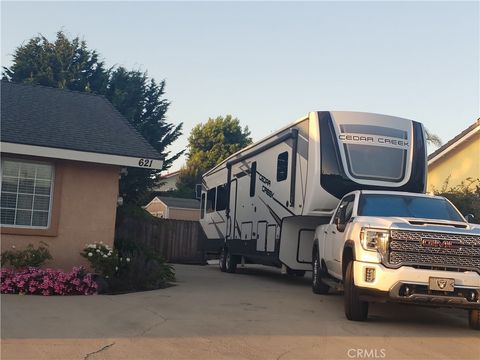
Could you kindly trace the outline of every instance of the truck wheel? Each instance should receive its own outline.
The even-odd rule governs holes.
[[[226,271],[229,273],[235,273],[237,268],[237,257],[233,255],[228,251],[226,253],[225,259]]]
[[[226,270],[226,258],[225,254],[226,250],[224,246],[221,250],[219,258],[219,267],[222,272],[225,272]]]
[[[358,289],[355,285],[354,280],[354,274],[353,261],[350,261],[347,267],[344,282],[344,302],[345,314],[348,320],[357,321],[365,321],[368,317],[368,302],[362,301],[359,298]]]
[[[470,310],[469,313],[469,324],[470,328],[477,330],[480,330],[480,310],[475,310],[477,309],[473,310]]]
[[[322,278],[324,275],[324,271],[320,263],[319,256],[317,252],[314,253],[312,264],[312,291],[317,294],[321,294],[323,295],[328,294],[329,290],[329,286],[325,284],[322,280]]]

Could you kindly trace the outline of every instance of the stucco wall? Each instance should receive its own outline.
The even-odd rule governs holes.
[[[158,201],[154,201],[149,204],[149,205],[145,207],[145,210],[152,214],[152,215],[157,216],[158,211],[159,212],[163,212],[164,218],[166,215],[166,208],[164,204]]]
[[[61,174],[59,210],[58,229],[55,236],[33,235],[18,235],[2,233],[1,250],[10,249],[13,244],[18,248],[22,248],[29,244],[38,245],[40,241],[46,242],[54,260],[49,261],[45,266],[69,270],[73,266],[84,265],[88,264],[79,254],[87,243],[102,241],[106,244],[113,245],[115,227],[116,205],[118,194],[118,183],[119,167],[115,166],[86,163],[70,161],[55,161],[55,174]]]
[[[443,157],[439,159],[428,167],[427,191],[431,192],[433,188],[440,190],[446,180],[450,175],[448,187],[455,186],[459,184],[468,177],[475,178],[480,178],[480,134],[477,134],[467,141],[451,151]]]
[[[169,214],[168,218],[171,219],[184,220],[195,221],[199,221],[200,217],[200,210],[194,209],[188,209],[170,208],[169,210]]]

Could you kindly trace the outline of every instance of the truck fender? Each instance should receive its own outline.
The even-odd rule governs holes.
[[[354,261],[356,259],[355,252],[355,245],[354,241],[350,240],[347,240],[344,245],[343,253],[342,258],[342,279],[346,278],[345,277],[346,271],[348,264],[350,261]]]

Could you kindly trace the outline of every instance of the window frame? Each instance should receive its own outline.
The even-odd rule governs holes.
[[[287,180],[288,178],[288,173],[289,159],[289,155],[288,151],[285,151],[277,155],[276,177],[276,181],[279,182],[281,182]],[[285,164],[285,177],[279,177],[279,163],[281,156],[286,155]]]
[[[4,224],[0,223],[0,227],[16,228],[21,229],[44,230],[49,229],[51,225],[52,221],[53,211],[53,199],[55,192],[55,182],[56,176],[55,165],[53,162],[33,160],[18,158],[6,157],[1,159],[0,180],[0,184],[3,182],[4,162],[7,161],[18,163],[35,164],[47,165],[51,168],[52,172],[52,176],[50,180],[50,191],[48,195],[49,199],[49,204],[47,214],[47,225],[45,226],[24,225],[12,224]],[[17,195],[17,203],[15,209],[7,208],[16,212],[18,211],[18,200],[19,190],[17,186],[16,197]],[[35,194],[33,192],[32,205],[32,209],[30,210],[32,213],[32,218],[34,210],[33,207]],[[34,180],[37,180],[36,174]],[[19,181],[22,178],[18,177]],[[47,212],[45,211],[38,211],[41,212]]]
[[[201,210],[200,218],[203,219],[204,219],[206,211],[206,200],[207,194],[206,192],[202,192],[201,197],[201,207],[200,212]]]
[[[255,196],[257,172],[257,161],[255,161],[251,163],[250,176],[250,189],[249,193],[250,197],[254,197]]]
[[[11,224],[0,225],[0,233],[3,235],[19,235],[30,236],[53,237],[58,236],[59,221],[64,169],[66,161],[41,157],[35,157],[35,158],[25,155],[10,154],[1,157],[2,160],[18,161],[44,163],[50,164],[53,168],[53,172],[51,194],[50,212],[49,224],[47,228],[43,227],[16,226]],[[0,180],[2,174],[0,172]]]
[[[215,209],[215,211],[225,211],[227,207],[228,203],[227,194],[228,196],[227,189],[227,184],[223,184],[216,187]],[[223,200],[225,204],[220,204],[225,206],[220,209],[219,210],[218,204],[219,206],[219,196],[220,192],[222,192],[222,196],[224,196]],[[222,189],[223,190],[219,191],[221,187]]]
[[[215,187],[207,190],[206,205],[206,214],[209,214],[215,212],[217,193],[217,188]],[[208,205],[209,201],[208,196],[211,191],[215,194],[214,195],[212,203],[212,207],[210,211],[209,212]]]

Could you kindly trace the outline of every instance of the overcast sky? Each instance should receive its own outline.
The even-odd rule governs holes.
[[[479,115],[479,2],[236,2],[176,2],[1,2],[1,60],[3,66],[9,66],[14,48],[40,32],[51,40],[60,28],[72,36],[80,36],[87,41],[89,47],[100,52],[107,64],[145,70],[156,80],[166,79],[167,97],[172,103],[168,113],[168,121],[175,123],[184,122],[184,135],[171,149],[175,151],[185,148],[190,129],[196,124],[218,115],[232,114],[251,129],[255,141],[311,111],[320,110],[352,110],[382,113],[414,119],[423,122],[427,128],[447,141],[474,122]],[[182,165],[183,159],[175,164],[173,171]]]

